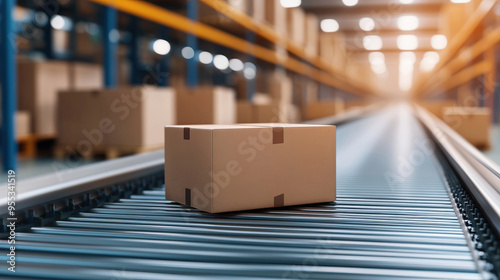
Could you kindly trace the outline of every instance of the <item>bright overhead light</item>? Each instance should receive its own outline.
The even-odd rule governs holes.
[[[51,23],[52,28],[58,30],[62,30],[65,26],[65,20],[62,16],[58,15],[54,15],[51,19],[50,23]]]
[[[407,31],[409,31],[417,29],[419,25],[419,22],[418,17],[412,15],[408,15],[406,16],[402,16],[398,18],[397,24],[400,30]]]
[[[171,47],[169,43],[165,40],[161,39],[158,39],[154,41],[153,46],[153,51],[158,54],[161,55],[165,55],[169,53],[171,49]]]
[[[355,6],[358,2],[358,0],[342,0],[345,5],[348,6]]]
[[[228,68],[229,66],[229,61],[227,57],[223,55],[219,54],[217,55],[215,55],[214,59],[213,57],[213,62],[215,67],[220,70],[224,70]]]
[[[370,52],[369,55],[369,61],[372,65],[385,64],[385,57],[383,53],[381,52]]]
[[[451,0],[452,3],[468,3],[472,0]]]
[[[386,64],[385,63],[383,64],[372,64],[371,67],[372,71],[375,73],[380,75],[385,73],[387,70]]]
[[[430,72],[435,66],[439,61],[440,58],[438,53],[433,51],[431,51],[425,53],[423,58],[421,61],[420,65],[420,69],[424,72]]]
[[[433,35],[431,39],[431,45],[433,49],[440,50],[446,48],[447,44],[447,39],[445,35]]]
[[[320,23],[321,30],[324,32],[329,32],[327,33],[335,32],[339,30],[339,23],[334,19],[322,19]]]
[[[300,6],[302,1],[300,0],[280,0],[282,7],[287,8],[299,7]]]
[[[204,64],[210,64],[212,61],[213,57],[211,53],[204,51],[203,51],[199,53],[199,61]]]
[[[363,39],[363,45],[366,50],[378,50],[382,49],[383,45],[383,43],[381,37],[376,35],[368,35],[370,36],[365,36]]]
[[[190,59],[194,57],[194,50],[190,47],[184,47],[181,51],[182,56],[186,59]]]
[[[410,4],[414,2],[414,0],[400,0],[398,1],[402,4]]]
[[[361,18],[359,22],[360,29],[364,31],[372,31],[375,27],[375,23],[373,19],[368,17],[363,17],[365,18]]]
[[[436,64],[439,62],[440,58],[439,54],[438,53],[433,51],[429,51],[424,54],[423,60],[425,60],[431,63]]]
[[[242,61],[239,59],[234,58],[229,61],[229,66],[231,70],[236,71],[240,71],[244,69],[244,65]]]
[[[413,75],[414,65],[416,58],[415,54],[412,52],[402,52],[401,54],[400,52],[399,73],[399,88],[403,91],[407,91],[411,89],[413,81]]]
[[[254,79],[256,76],[256,67],[253,63],[249,62],[245,62],[247,63],[244,63],[244,68],[243,73],[245,78],[249,80]]]
[[[413,35],[399,35],[397,38],[397,45],[400,50],[414,50],[418,48],[418,40],[417,36]]]

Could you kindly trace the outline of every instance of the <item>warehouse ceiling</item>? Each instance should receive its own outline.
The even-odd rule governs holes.
[[[419,37],[419,45],[415,51],[425,52],[431,50],[431,36],[438,34],[439,20],[439,12],[443,4],[449,2],[448,0],[359,0],[357,4],[353,6],[347,6],[342,0],[306,0],[302,2],[302,7],[307,11],[316,14],[321,19],[335,19],[339,25],[339,31],[346,34],[349,49],[356,51],[365,51],[362,39],[365,35],[377,35],[382,38],[383,44],[381,51],[386,52],[399,52],[397,45],[397,36],[405,34],[411,34]],[[403,31],[398,27],[398,19],[402,16],[416,16],[418,19],[418,26],[415,30]],[[360,20],[364,18],[373,18],[374,26],[373,30],[369,31],[362,30],[360,26]],[[402,2],[412,2],[408,4],[402,4]]]

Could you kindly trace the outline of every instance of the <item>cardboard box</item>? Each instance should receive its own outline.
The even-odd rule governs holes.
[[[291,104],[293,101],[293,84],[291,78],[284,73],[277,72],[270,75],[268,92],[269,91],[270,95],[274,101],[283,104]]]
[[[336,152],[335,148],[336,130],[335,126],[250,124],[243,125],[169,126],[165,128],[165,184],[166,198],[207,212],[216,213],[326,202],[330,202],[336,200]]]
[[[66,90],[70,88],[69,67],[68,63],[59,61],[50,61],[38,62],[32,61],[18,60],[18,106],[19,110],[24,110],[29,112],[31,116],[32,131],[37,134],[52,135],[56,134],[56,110],[57,92],[61,90]]]
[[[306,104],[304,112],[304,118],[307,120],[319,119],[322,118],[336,115],[344,111],[344,101],[341,99],[336,99],[338,100],[328,101],[314,102]]]
[[[458,104],[453,100],[436,100],[434,101],[421,101],[420,104],[423,107],[431,113],[438,117],[438,118],[443,119],[444,108],[449,107],[454,107]]]
[[[259,104],[253,103],[246,101],[237,101],[237,119],[238,123],[273,123],[286,122],[286,116],[283,115],[282,110],[280,105],[275,103],[273,104]]]
[[[305,13],[302,8],[299,7],[295,8],[290,8],[286,9],[287,13],[287,24],[288,30],[287,30],[289,37],[293,43],[300,46],[304,46],[305,42]]]
[[[490,148],[490,138],[491,116],[491,112],[489,108],[479,107],[447,107],[443,109],[443,121],[446,123],[469,142],[473,145],[479,148]]]
[[[306,42],[305,49],[306,55],[311,56],[317,56],[319,47],[318,48],[319,40],[319,32],[320,24],[317,16],[313,14],[308,13],[307,15],[306,13]]]
[[[99,89],[104,87],[103,74],[103,66],[99,64],[87,63],[75,62],[71,62],[69,68],[70,66],[70,89]]]
[[[322,60],[331,65],[336,69],[340,70],[344,69],[347,63],[347,58],[346,43],[344,34],[339,32],[333,33],[322,33],[319,38],[320,41],[319,46],[319,54]]]
[[[178,90],[177,99],[177,124],[232,124],[236,122],[236,100],[234,91],[229,88],[217,86],[200,86],[202,87],[191,88],[183,87]]]
[[[101,65],[97,64],[56,61],[33,61],[22,59],[18,59],[18,90],[19,110],[24,110],[29,112],[31,116],[31,124],[33,133],[45,135],[54,135],[56,131],[57,91],[101,88],[103,84],[103,77]]]
[[[27,136],[31,134],[30,125],[30,116],[29,112],[25,111],[17,111],[15,115],[15,120],[16,138]]]
[[[131,149],[140,148],[154,148],[163,146],[163,133],[162,128],[166,125],[175,124],[175,93],[173,89],[148,86],[127,87],[110,90],[93,90],[67,91],[59,93],[58,130],[58,144],[63,145],[69,145],[76,148],[80,145],[98,149],[111,148]]]

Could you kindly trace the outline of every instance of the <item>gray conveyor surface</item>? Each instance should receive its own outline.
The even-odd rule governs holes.
[[[338,199],[335,203],[213,215],[186,208],[170,201],[164,200],[164,189],[158,188],[85,212],[50,226],[32,228],[30,233],[17,233],[17,272],[13,274],[4,269],[0,271],[1,278],[13,277],[59,279],[198,279],[202,276],[207,279],[423,279],[482,279],[448,194],[438,160],[426,148],[429,140],[408,107],[394,106],[362,119],[337,127],[337,185]],[[0,240],[0,249],[7,249],[6,240]],[[5,264],[7,257],[1,254],[0,261]]]

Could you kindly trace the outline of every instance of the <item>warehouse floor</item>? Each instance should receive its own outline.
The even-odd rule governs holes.
[[[46,158],[30,159],[21,159],[19,162],[18,180],[23,180],[53,173],[70,171],[73,168],[79,167],[101,161],[104,159],[82,160],[75,163],[59,160],[47,157]],[[485,155],[498,165],[500,165],[500,125],[492,127],[491,133],[492,149],[487,151],[483,151]],[[0,173],[0,182],[6,182],[7,178],[6,173]]]

